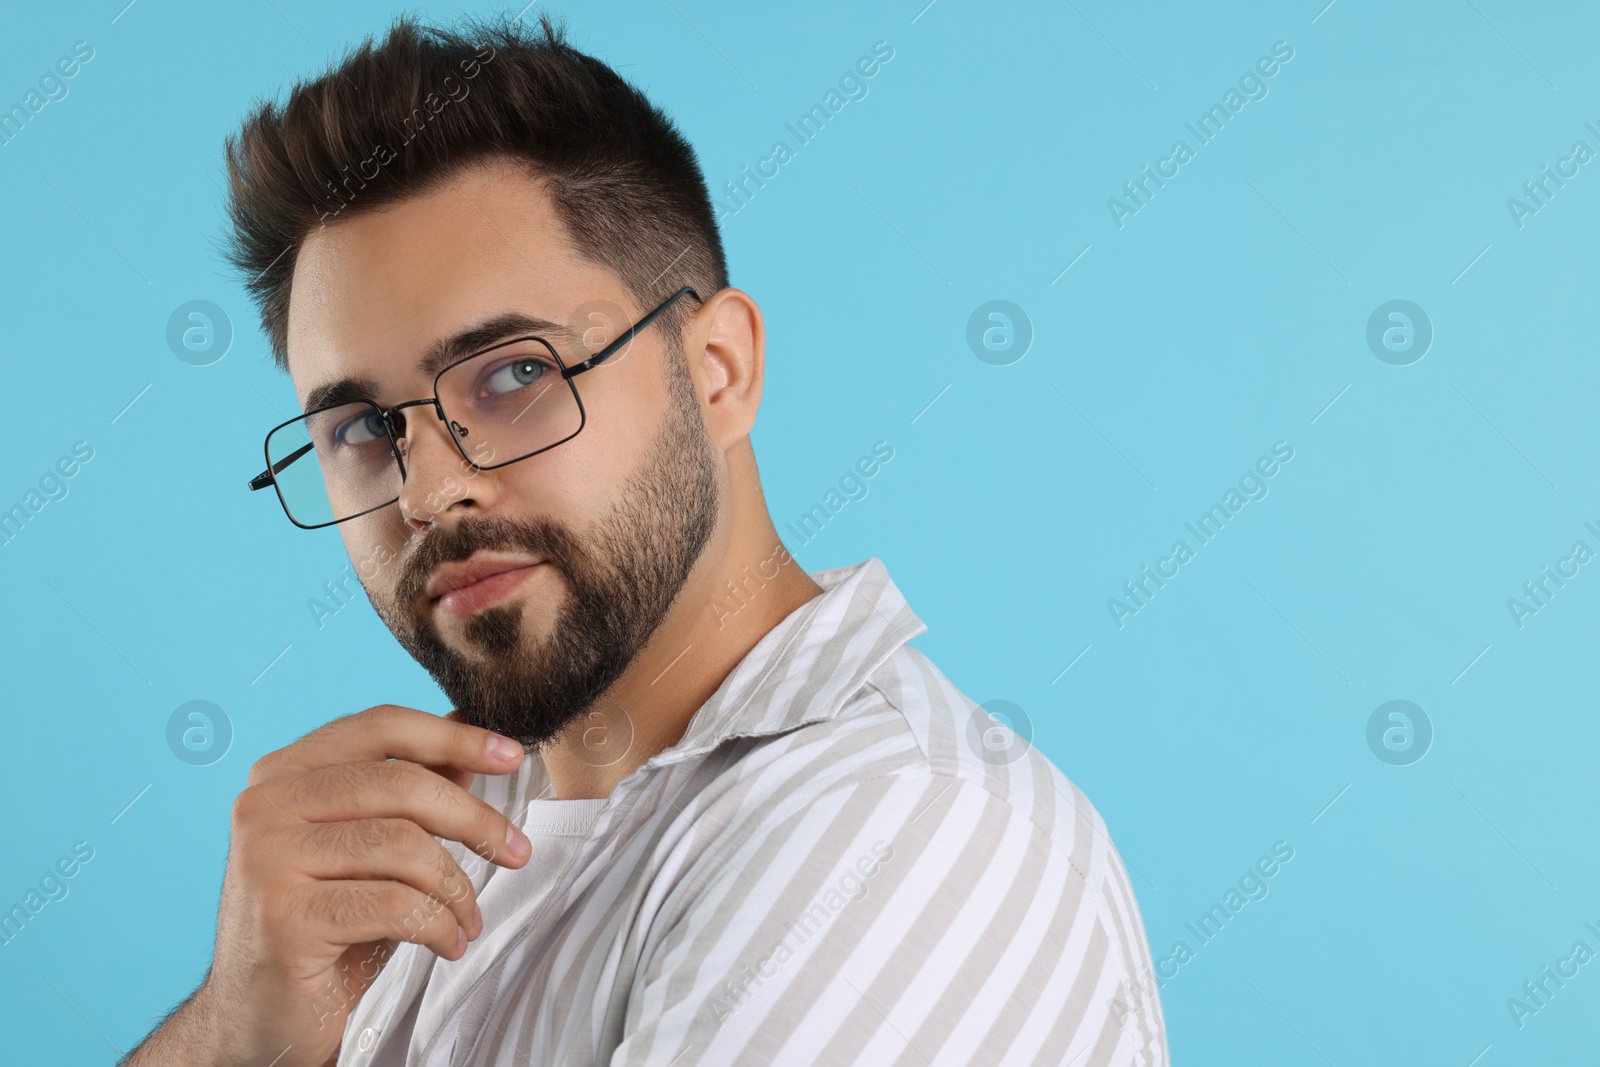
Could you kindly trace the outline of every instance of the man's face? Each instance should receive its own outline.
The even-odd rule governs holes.
[[[493,471],[476,471],[466,464],[430,406],[405,409],[405,480],[398,503],[338,526],[372,604],[403,646],[425,667],[468,721],[537,746],[551,741],[621,675],[662,621],[719,522],[724,461],[706,434],[693,381],[658,321],[603,364],[574,379],[587,417],[581,434],[549,450]],[[367,383],[368,398],[383,407],[432,395],[433,377],[420,364],[431,347],[510,312],[550,322],[552,327],[508,333],[501,341],[533,331],[549,340],[570,367],[653,307],[637,307],[616,275],[577,256],[539,181],[507,163],[468,169],[438,190],[319,230],[304,242],[296,264],[288,323],[289,368],[303,406],[317,388],[345,379]],[[681,283],[663,278],[663,298]]]

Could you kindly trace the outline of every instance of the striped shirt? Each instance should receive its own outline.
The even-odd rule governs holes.
[[[346,1021],[339,1067],[585,1065],[688,1067],[699,1065],[1167,1065],[1167,1046],[1143,924],[1123,865],[1090,801],[1054,765],[954,687],[908,640],[925,631],[878,559],[811,575],[824,590],[765,634],[696,713],[678,743],[650,758],[603,799],[556,800],[537,753],[511,775],[478,776],[472,791],[516,821],[534,842],[534,860],[519,871],[494,867],[455,842],[445,843],[478,889],[486,931],[457,962],[403,942]]]

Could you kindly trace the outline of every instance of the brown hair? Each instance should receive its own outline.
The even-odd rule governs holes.
[[[707,188],[693,149],[668,116],[603,62],[574,49],[546,15],[530,28],[513,19],[466,20],[457,30],[429,27],[402,15],[375,48],[370,37],[323,76],[294,86],[285,104],[262,102],[225,144],[231,227],[224,255],[244,275],[279,368],[287,369],[286,327],[294,262],[303,238],[322,225],[432,190],[464,166],[501,156],[523,161],[545,182],[557,213],[580,255],[615,272],[642,308],[652,306],[682,284],[693,285],[704,296],[727,286],[726,261]],[[674,340],[693,304],[679,301],[663,316],[664,336]]]

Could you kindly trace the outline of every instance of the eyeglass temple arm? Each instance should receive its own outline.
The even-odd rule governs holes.
[[[290,464],[311,450],[315,445],[308,443],[253,478],[247,484],[249,489],[255,491],[267,488],[273,484],[273,475],[280,472]]]
[[[624,346],[678,299],[686,293],[694,296],[696,300],[702,300],[694,288],[686,286],[679,290],[595,355],[567,370],[565,377],[570,378],[599,364]]]

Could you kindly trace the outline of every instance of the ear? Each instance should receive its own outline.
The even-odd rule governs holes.
[[[764,322],[759,306],[745,291],[727,287],[712,295],[697,311],[685,329],[684,346],[705,413],[707,431],[718,451],[726,452],[751,433],[761,398],[764,367]]]

